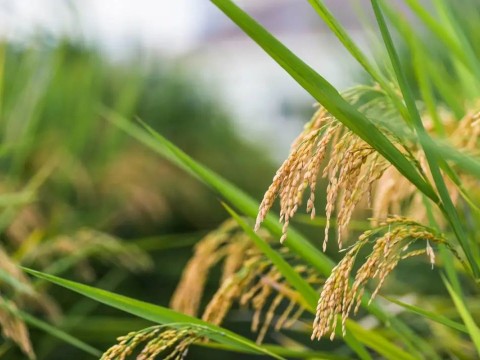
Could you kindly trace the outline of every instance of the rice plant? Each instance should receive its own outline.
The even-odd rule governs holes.
[[[223,199],[225,209],[232,218],[198,242],[172,299],[170,309],[29,269],[28,273],[108,305],[157,324],[125,334],[103,355],[103,359],[124,359],[131,356],[141,359],[182,359],[192,345],[244,353],[246,358],[253,354],[276,358],[445,359],[473,359],[480,356],[479,308],[476,302],[480,280],[480,259],[478,232],[480,163],[479,159],[480,111],[479,105],[480,51],[475,30],[480,8],[474,1],[457,2],[434,0],[427,5],[417,0],[404,0],[405,5],[420,22],[414,26],[388,1],[371,0],[369,6],[383,50],[378,62],[366,56],[321,0],[308,0],[312,7],[369,76],[369,83],[339,92],[231,0],[211,0],[318,102],[318,110],[294,142],[289,156],[278,170],[260,203],[228,181],[192,158],[145,123],[138,124],[107,107],[100,108],[101,116],[209,187]],[[293,227],[305,201],[316,235],[310,240]],[[221,267],[218,290],[206,303],[203,298],[206,281],[215,267]],[[256,341],[225,328],[235,319],[250,322]],[[415,269],[400,290],[388,282],[404,265]],[[425,278],[441,288],[434,296],[415,284],[416,278]],[[360,233],[351,226],[354,219],[368,228]],[[324,213],[316,204],[319,198],[325,199]],[[280,204],[279,216],[272,210],[278,197]],[[409,61],[400,56],[400,49],[409,54]]]

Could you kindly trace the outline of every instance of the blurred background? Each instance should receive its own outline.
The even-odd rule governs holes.
[[[161,305],[167,305],[195,242],[225,219],[226,215],[217,197],[199,183],[111,125],[102,115],[102,109],[108,108],[129,119],[142,119],[189,154],[227,178],[259,200],[268,186],[277,166],[288,154],[289,146],[313,112],[314,101],[228,19],[207,0],[154,1],[86,0],[0,0],[0,223],[3,249],[18,263],[53,273]],[[337,87],[344,89],[362,78],[362,73],[306,2],[292,0],[245,1],[238,2],[295,52]],[[64,316],[56,320],[56,326],[103,350],[112,345],[117,337],[150,324],[44,284],[40,284],[57,302]],[[90,357],[31,328],[31,338],[39,359],[81,359]],[[343,1],[325,1],[363,48],[370,35],[360,25],[369,18],[362,11],[362,1],[351,1],[359,12],[345,11]],[[0,348],[4,358],[19,359],[22,355],[14,345],[5,342]],[[224,354],[195,348],[189,358],[223,358]],[[143,254],[129,259],[133,247]],[[217,284],[213,280],[210,291],[215,290]]]

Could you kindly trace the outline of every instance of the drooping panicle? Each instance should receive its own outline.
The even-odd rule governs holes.
[[[318,304],[313,327],[312,339],[319,339],[327,334],[333,340],[337,323],[337,317],[341,316],[342,330],[345,335],[346,321],[352,312],[357,313],[367,284],[372,278],[378,281],[370,300],[374,299],[388,276],[401,260],[415,256],[426,254],[433,267],[435,257],[431,244],[444,244],[456,255],[455,251],[450,247],[446,240],[432,229],[422,225],[415,221],[410,219],[395,216],[379,222],[378,227],[363,233],[355,244],[351,246],[344,257],[337,266],[333,269],[322,290]],[[360,250],[369,244],[373,243],[372,250],[363,263],[357,270],[352,285],[349,281],[351,275]],[[415,245],[424,241],[424,247],[412,249]]]

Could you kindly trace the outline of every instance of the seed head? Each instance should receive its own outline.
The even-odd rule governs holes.
[[[322,289],[313,326],[312,339],[319,339],[329,333],[332,340],[335,335],[335,331],[337,324],[337,317],[340,316],[342,325],[342,331],[345,335],[346,321],[352,312],[356,313],[358,311],[365,288],[370,279],[377,279],[377,284],[372,294],[370,301],[375,298],[387,277],[398,264],[400,260],[411,257],[426,254],[433,266],[435,258],[431,244],[444,244],[449,246],[445,239],[440,235],[436,234],[433,230],[410,219],[399,217],[390,217],[383,221],[379,221],[379,226],[375,229],[367,231],[359,237],[358,241],[350,247],[345,256],[333,270]],[[372,251],[365,261],[356,272],[353,282],[350,286],[349,280],[356,258],[360,250],[369,243],[373,243]],[[425,249],[410,250],[414,243],[425,241]]]
[[[338,245],[342,248],[342,236],[345,232],[354,210],[366,194],[370,193],[373,184],[383,173],[388,166],[387,162],[370,146],[347,129],[323,108],[320,108],[303,132],[294,142],[290,155],[277,172],[261,203],[255,227],[257,231],[278,196],[280,200],[280,220],[283,224],[282,243],[286,238],[290,220],[301,206],[305,189],[310,189],[306,210],[313,218],[316,213],[314,204],[317,181],[323,161],[329,154],[327,163],[322,172],[322,176],[328,179],[325,235],[323,248],[326,248],[331,218],[335,209],[339,209],[337,218],[338,228]]]
[[[222,266],[222,277],[220,287],[208,303],[202,315],[202,319],[217,325],[221,324],[234,306],[238,306],[251,309],[253,314],[252,325],[252,331],[259,333],[256,341],[261,342],[265,336],[269,327],[273,326],[278,329],[289,327],[302,315],[305,305],[303,298],[288,283],[283,276],[270,261],[254,244],[249,237],[238,227],[234,221],[227,221],[217,230],[211,233],[201,240],[196,247],[194,255],[185,268],[181,281],[173,297],[172,303],[179,311],[190,311],[194,309],[198,312],[204,286],[210,270],[213,266]],[[278,248],[279,253],[292,264],[297,272],[301,274],[312,286],[318,287],[322,282],[314,268],[300,264],[298,258],[292,254],[285,248]],[[279,247],[277,242],[265,232],[261,231],[258,234],[273,246]]]
[[[31,344],[28,329],[24,322],[19,316],[17,312],[18,310],[14,302],[6,300],[0,297],[0,323],[2,331],[2,336],[7,339],[11,339],[16,344],[17,344],[24,354],[30,359],[34,359],[35,355]]]
[[[164,326],[154,326],[149,328],[127,334],[118,338],[118,343],[110,348],[102,355],[101,360],[126,360],[141,344],[145,344],[143,348],[136,358],[138,360],[153,360],[160,356],[166,360],[180,360],[184,359],[190,345],[203,339],[202,330],[192,326],[186,326],[182,328],[171,328]]]

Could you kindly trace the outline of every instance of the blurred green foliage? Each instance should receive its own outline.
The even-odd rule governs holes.
[[[1,205],[0,222],[3,246],[23,265],[54,266],[39,259],[38,244],[48,244],[63,235],[72,239],[83,229],[91,229],[130,241],[152,257],[154,267],[148,272],[130,276],[124,271],[107,264],[101,250],[87,252],[88,266],[75,264],[55,263],[59,271],[109,289],[118,288],[125,294],[163,305],[167,304],[194,243],[204,231],[214,227],[227,216],[217,198],[187,175],[153,154],[102,118],[99,110],[102,105],[129,119],[141,119],[173,141],[203,163],[220,172],[250,193],[260,195],[273,170],[265,150],[237,135],[228,111],[210,95],[205,85],[185,75],[181,67],[159,59],[139,56],[114,61],[94,47],[70,40],[54,41],[41,38],[20,44],[0,43],[0,192],[5,200]],[[82,300],[53,288],[49,290],[66,313],[58,326],[103,349],[112,344],[116,337],[144,325],[101,307],[99,311],[89,300]],[[31,337],[39,359],[91,358],[67,345],[62,344],[37,330],[32,330]],[[4,343],[5,358],[17,359],[21,354],[11,343]],[[95,312],[86,322],[83,316]]]

